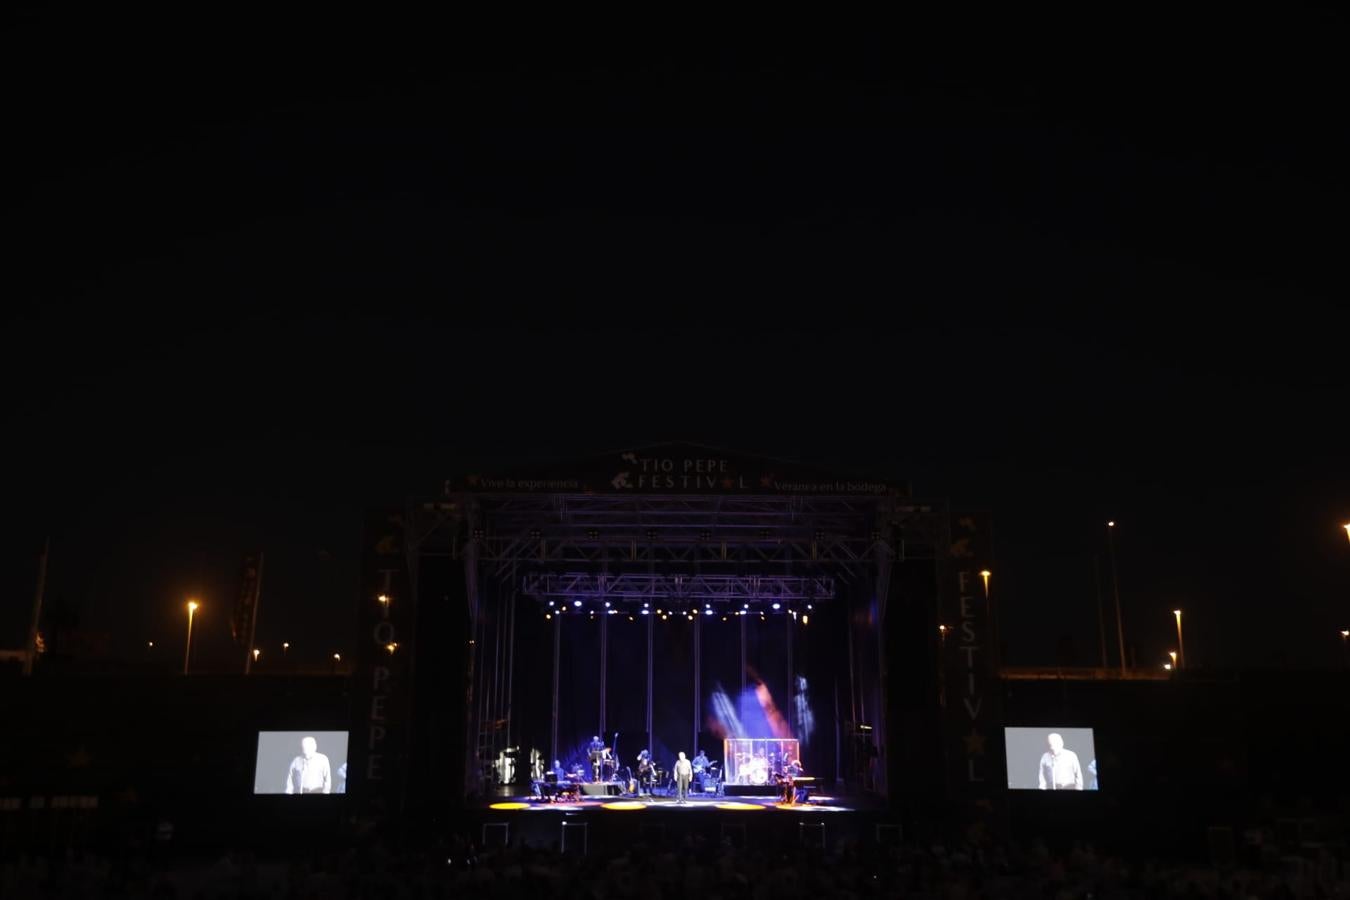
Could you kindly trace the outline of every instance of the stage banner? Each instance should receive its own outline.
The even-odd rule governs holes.
[[[353,689],[354,704],[348,792],[358,795],[357,808],[362,815],[378,818],[400,813],[402,802],[403,780],[410,739],[409,706],[411,698],[410,669],[413,647],[414,602],[405,549],[405,517],[401,511],[385,510],[368,513],[363,530],[363,557],[358,612],[358,640]]]
[[[943,568],[938,640],[940,677],[939,700],[943,713],[950,806],[975,836],[995,832],[1001,820],[1005,781],[999,697],[996,625],[997,576],[993,570],[991,521],[987,512],[952,511],[951,544]]]
[[[564,492],[630,494],[708,494],[907,495],[907,486],[876,479],[841,476],[798,463],[734,453],[694,444],[667,444],[620,451],[591,458],[549,465],[545,468],[498,473],[475,473],[445,482],[445,493],[497,493]]]

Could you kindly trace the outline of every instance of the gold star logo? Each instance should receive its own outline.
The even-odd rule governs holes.
[[[968,756],[984,755],[986,738],[972,727],[971,732],[962,738]]]

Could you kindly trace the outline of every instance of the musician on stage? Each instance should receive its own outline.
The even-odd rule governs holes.
[[[699,749],[696,756],[692,759],[693,778],[698,790],[703,793],[706,789],[705,782],[709,765],[709,761],[702,749]]]
[[[683,751],[680,751],[674,767],[674,774],[678,791],[678,802],[682,804],[687,801],[689,785],[693,774],[692,765]]]
[[[639,796],[645,794],[651,797],[654,778],[654,766],[648,749],[643,749],[638,755],[637,760],[638,764],[637,771],[638,790]]]
[[[784,766],[781,779],[782,791],[782,802],[786,804],[792,804],[796,802],[796,778],[804,773],[800,760],[791,760]]]
[[[592,770],[593,782],[600,782],[603,778],[603,764],[606,748],[600,737],[596,734],[588,746],[588,754]]]

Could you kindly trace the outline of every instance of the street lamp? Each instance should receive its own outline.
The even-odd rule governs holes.
[[[1343,655],[1346,665],[1350,667],[1350,629],[1341,629],[1340,634],[1342,639],[1343,651]]]
[[[1350,539],[1350,523],[1347,523],[1342,526],[1345,530],[1347,535],[1347,538]]]
[[[1182,609],[1174,609],[1173,613],[1175,617],[1178,640],[1179,660],[1179,668],[1185,668],[1184,643],[1182,625]]]
[[[989,584],[991,575],[991,571],[986,569],[981,571],[980,574],[983,580],[984,589],[986,600],[989,596]]]
[[[190,656],[192,635],[192,629],[195,612],[200,606],[195,600],[189,600],[186,605],[188,612],[187,634],[183,674],[187,675],[189,671]]]
[[[1168,671],[1172,671],[1173,667],[1174,666],[1170,663],[1165,663],[1163,666],[1164,669]]]
[[[1174,667],[1177,665],[1178,659],[1178,653],[1175,651],[1168,651],[1168,654],[1171,659],[1171,666]]]
[[[253,662],[256,664],[260,656],[261,650],[255,647],[252,651]]]
[[[283,642],[282,646],[283,650],[283,657],[286,656],[289,649],[290,643],[288,642]]]

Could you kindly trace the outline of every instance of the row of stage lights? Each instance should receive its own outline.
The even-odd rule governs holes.
[[[715,616],[720,615],[710,604],[706,604],[703,610],[691,609],[678,610],[659,607],[653,611],[650,603],[644,602],[641,610],[637,610],[637,615],[652,616],[667,622],[673,616],[685,618],[690,621],[695,620],[700,612],[705,616]],[[587,614],[592,620],[599,611],[607,615],[626,615],[629,621],[636,621],[636,615],[613,608],[609,600],[603,603],[603,610],[592,608],[588,610],[583,608],[583,601],[574,599],[571,603],[573,611],[580,615]],[[752,609],[751,604],[745,603],[742,609],[720,614],[721,621],[728,621],[735,616],[758,616],[762,621],[767,619],[767,613],[764,608]],[[566,601],[560,604],[555,601],[549,601],[548,608],[543,615],[550,620],[556,615],[561,616],[569,610]],[[809,611],[813,610],[813,604],[806,604],[806,611],[799,612],[795,609],[788,608],[785,613],[804,625],[809,624]],[[773,602],[768,607],[775,612],[782,611],[783,603]]]

